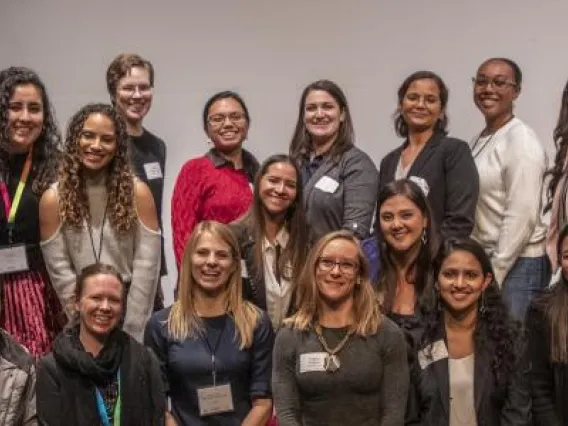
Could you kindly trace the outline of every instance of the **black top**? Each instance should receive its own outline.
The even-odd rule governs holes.
[[[32,245],[38,245],[40,240],[39,221],[39,197],[34,194],[32,190],[32,185],[34,177],[34,172],[32,167],[25,186],[15,220],[15,225],[13,231],[13,243],[24,243]],[[20,154],[11,157],[8,164],[9,170],[7,178],[7,185],[11,203],[12,203],[25,162],[27,154]],[[3,198],[0,196],[0,245],[8,244],[8,230],[6,213]]]
[[[166,146],[163,140],[162,140],[144,128],[141,136],[130,136],[129,152],[132,168],[135,175],[148,185],[151,191],[155,204],[160,227],[162,231],[161,266],[161,276],[167,275],[167,272],[164,249],[164,242],[162,220],[162,209],[166,152]]]
[[[468,237],[471,233],[474,226],[475,213],[479,190],[479,175],[468,144],[464,141],[446,136],[439,131],[431,137],[408,170],[407,178],[413,178],[421,182],[421,186],[428,187],[428,197],[436,226],[443,236]],[[408,140],[405,143],[388,154],[382,159],[380,167],[379,192],[389,183],[395,180],[396,171],[402,152],[408,145]]]

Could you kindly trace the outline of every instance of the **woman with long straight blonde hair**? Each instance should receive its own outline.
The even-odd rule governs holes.
[[[348,424],[382,426],[403,424],[408,387],[408,368],[405,342],[401,331],[392,321],[382,315],[369,279],[369,267],[358,240],[350,231],[341,230],[330,233],[322,237],[310,253],[298,285],[298,312],[284,321],[284,327],[279,331],[274,349],[273,390],[276,410],[281,426],[307,426],[323,424],[331,426]]]
[[[154,314],[146,327],[145,344],[153,349],[164,365],[168,380],[173,416],[179,425],[200,425],[211,424],[264,426],[270,417],[272,408],[270,393],[270,380],[273,333],[269,318],[251,303],[243,300],[242,291],[240,255],[236,239],[227,225],[212,221],[204,221],[195,228],[185,249],[181,265],[177,300],[172,306]]]

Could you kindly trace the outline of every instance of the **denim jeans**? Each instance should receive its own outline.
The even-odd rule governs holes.
[[[519,257],[509,272],[502,286],[502,296],[509,309],[511,316],[516,319],[524,322],[525,315],[528,307],[533,297],[542,293],[549,283],[551,278],[551,267],[548,257],[546,255],[539,257]]]

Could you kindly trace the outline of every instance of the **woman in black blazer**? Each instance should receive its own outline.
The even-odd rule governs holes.
[[[309,248],[308,241],[308,230],[304,211],[303,196],[303,188],[299,170],[294,161],[287,155],[273,155],[263,163],[255,179],[252,206],[244,217],[234,222],[230,225],[238,240],[242,259],[243,297],[267,312],[275,329],[279,328],[284,318],[293,313],[296,288],[299,274],[307,258]]]
[[[379,190],[391,181],[406,178],[413,180],[421,186],[427,195],[432,208],[434,219],[442,236],[468,237],[473,229],[479,186],[478,173],[468,145],[464,141],[446,136],[448,120],[446,110],[448,99],[448,90],[441,78],[431,71],[418,71],[407,77],[398,90],[398,106],[395,118],[395,129],[398,136],[406,138],[403,144],[385,156],[381,162],[379,173]]]
[[[511,321],[492,274],[491,263],[481,246],[473,240],[450,238],[444,242],[434,263],[437,281],[432,292],[432,302],[425,317],[425,330],[412,374],[412,386],[410,397],[414,399],[415,412],[409,416],[412,420],[407,424],[446,426],[450,425],[513,426],[527,425],[530,419],[530,400],[529,375],[519,326]]]

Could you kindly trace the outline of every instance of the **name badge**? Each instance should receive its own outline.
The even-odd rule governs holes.
[[[241,277],[244,278],[249,278],[249,275],[246,263],[247,262],[243,259],[242,258],[240,262],[241,264]]]
[[[330,193],[334,193],[337,189],[339,185],[339,183],[333,179],[327,176],[323,176],[323,177],[319,179],[315,185],[315,188],[317,188],[325,192]]]
[[[445,342],[442,340],[438,340],[432,344],[432,345],[420,350],[418,353],[418,359],[421,369],[425,369],[427,367],[431,364],[438,361],[449,357],[449,356]]]
[[[324,352],[317,352],[315,353],[306,353],[300,355],[300,373],[313,372],[325,372],[325,360],[328,354]]]
[[[26,246],[22,244],[0,247],[0,274],[4,274],[25,271],[29,270],[28,261],[26,251]]]
[[[229,412],[234,410],[231,386],[230,384],[200,388],[197,391],[200,416],[206,416]]]
[[[145,163],[144,166],[145,173],[148,180],[160,179],[163,178],[162,171],[159,163],[157,162],[154,162],[150,163]]]

